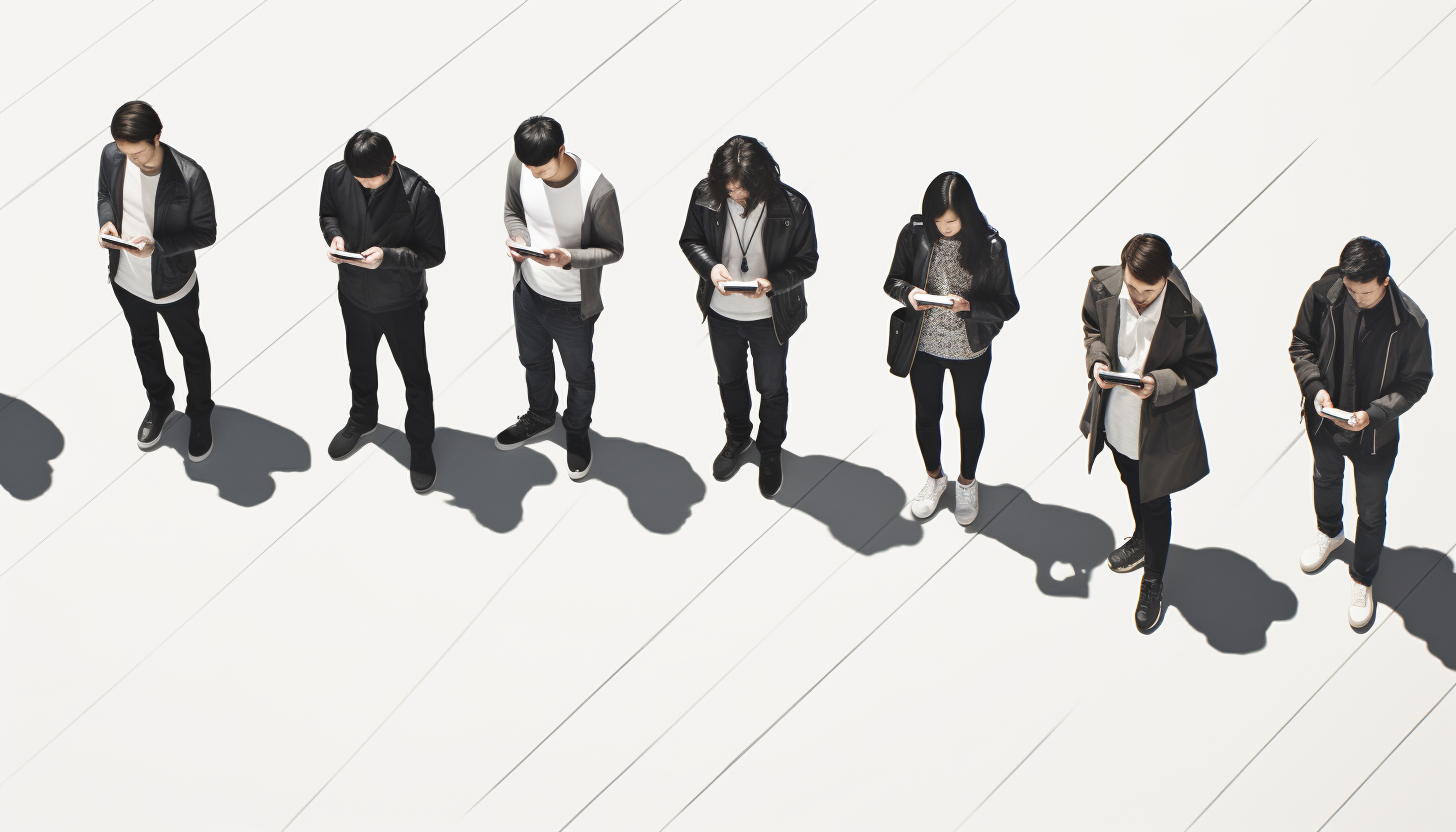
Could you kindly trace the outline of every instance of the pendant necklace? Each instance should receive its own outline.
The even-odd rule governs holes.
[[[730,210],[730,215],[729,219],[735,233],[742,257],[740,271],[746,274],[749,270],[749,266],[747,256],[748,245],[744,240],[740,232],[736,223],[734,223]],[[766,209],[761,213],[748,239],[748,243],[751,243],[766,213]],[[746,210],[743,218],[744,224],[744,228],[746,229],[747,214]]]

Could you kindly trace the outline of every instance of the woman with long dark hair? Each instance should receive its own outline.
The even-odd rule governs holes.
[[[907,308],[896,313],[889,358],[892,374],[909,377],[916,406],[916,435],[928,479],[912,503],[912,513],[921,519],[932,515],[949,483],[940,463],[944,375],[949,371],[953,383],[960,436],[960,470],[955,491],[955,517],[962,526],[973,522],[979,509],[976,469],[985,438],[982,397],[991,362],[991,343],[1005,322],[1019,311],[1004,241],[982,214],[968,180],[953,170],[936,176],[925,192],[921,211],[901,230],[884,291]]]

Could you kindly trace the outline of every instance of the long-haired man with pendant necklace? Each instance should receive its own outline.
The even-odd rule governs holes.
[[[812,209],[806,197],[780,180],[780,169],[765,146],[755,138],[738,135],[716,149],[707,177],[695,186],[679,245],[698,275],[697,300],[709,328],[726,428],[726,444],[713,462],[713,476],[721,482],[731,478],[747,448],[756,443],[760,455],[759,488],[764,497],[773,498],[783,484],[781,450],[786,434],[788,412],[787,359],[789,339],[808,317],[803,282],[816,271],[818,254]],[[752,439],[751,402],[748,386],[748,358],[752,355],[754,386],[759,395],[759,427],[756,442]]]

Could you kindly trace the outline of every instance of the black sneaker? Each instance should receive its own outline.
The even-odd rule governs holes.
[[[1143,565],[1146,552],[1144,539],[1137,537],[1128,537],[1125,542],[1111,553],[1107,560],[1109,568],[1113,571],[1119,573],[1124,573],[1132,571]]]
[[[137,433],[137,444],[140,449],[146,450],[155,446],[160,439],[168,416],[172,413],[172,408],[151,407],[146,413]]]
[[[195,463],[204,461],[210,454],[213,447],[213,436],[210,424],[210,417],[204,417],[200,419],[192,419],[188,445],[188,459]]]
[[[499,433],[495,440],[496,447],[501,450],[510,450],[521,446],[531,439],[548,432],[554,428],[556,421],[554,412],[548,421],[542,421],[528,412],[519,417],[516,423]]]
[[[591,466],[592,460],[592,454],[589,441],[589,434],[584,432],[580,434],[568,433],[566,444],[567,453],[568,475],[573,481],[579,481],[586,477]]]
[[[749,437],[737,438],[729,436],[723,448],[715,458],[712,465],[712,474],[716,481],[727,481],[735,474],[742,456],[752,445],[752,441]]]
[[[1140,633],[1147,634],[1156,628],[1161,618],[1162,605],[1163,582],[1161,578],[1152,578],[1144,576],[1141,583],[1141,588],[1138,602],[1135,612],[1135,624]]]
[[[371,434],[378,428],[377,424],[366,427],[349,420],[341,431],[336,434],[328,447],[328,455],[336,462],[347,458],[356,450],[362,438]]]
[[[411,469],[410,474],[410,479],[411,485],[415,492],[421,494],[428,493],[433,487],[437,478],[437,471],[432,470],[428,472],[419,471]]]
[[[779,491],[782,485],[782,469],[780,452],[774,451],[761,454],[759,466],[759,486],[761,494],[766,498],[772,499]]]

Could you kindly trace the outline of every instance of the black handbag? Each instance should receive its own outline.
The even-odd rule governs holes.
[[[900,349],[905,334],[909,309],[903,306],[893,311],[890,317],[887,362],[891,368],[891,372],[894,372],[895,359]]]

